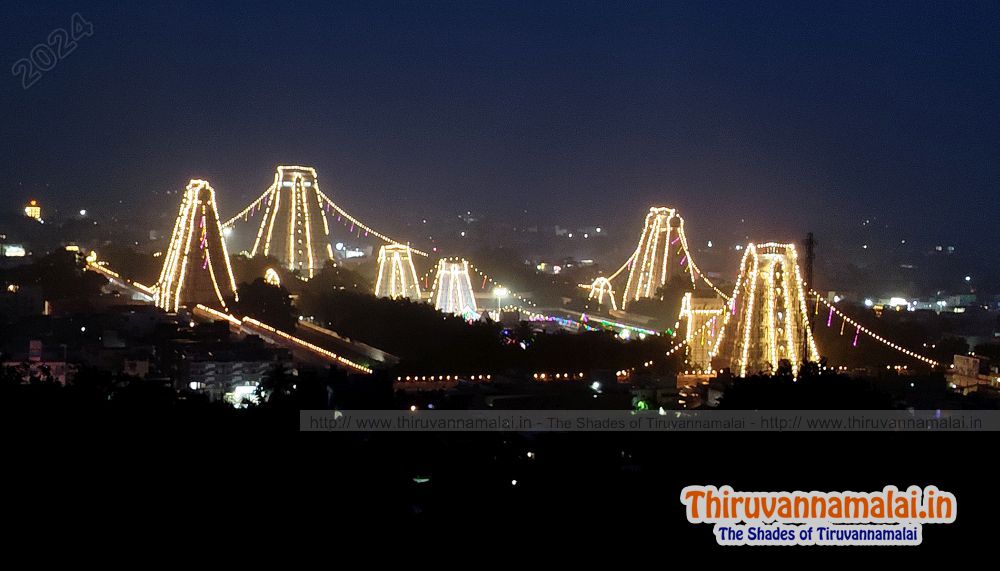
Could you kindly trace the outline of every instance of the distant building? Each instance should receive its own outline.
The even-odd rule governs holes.
[[[256,387],[275,371],[291,367],[291,355],[287,350],[270,347],[258,338],[253,337],[239,342],[224,341],[213,343],[204,342],[184,344],[179,349],[181,363],[180,380],[188,389],[206,393],[212,401],[225,400],[238,402],[255,391]]]
[[[44,381],[52,381],[65,385],[67,381],[72,379],[76,371],[75,367],[67,363],[65,356],[65,347],[60,351],[51,351],[45,348],[40,340],[30,340],[27,352],[23,353],[10,355],[8,359],[2,363],[3,367],[14,370],[21,378],[22,382],[28,382],[34,379]]]
[[[991,371],[988,360],[982,358],[955,354],[952,366],[946,373],[946,379],[952,389],[965,394],[985,389],[995,389],[1000,388],[1000,373],[995,373]]]
[[[27,252],[24,246],[20,244],[0,244],[0,256],[14,258],[25,257]]]
[[[41,207],[37,200],[33,199],[25,205],[24,211],[25,215],[38,221],[42,221],[41,214]]]

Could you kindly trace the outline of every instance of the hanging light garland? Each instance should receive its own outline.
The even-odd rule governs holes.
[[[852,343],[853,348],[857,346],[860,334],[862,333],[903,354],[923,362],[934,367],[940,366],[939,362],[935,360],[924,356],[903,347],[870,330],[849,317],[814,290],[810,290],[810,295],[815,295],[817,308],[821,302],[829,307],[831,312],[831,316],[835,314],[843,320],[841,331],[841,335],[843,335],[845,325],[848,324],[856,328],[854,339]],[[828,321],[828,328],[831,324],[830,319]]]

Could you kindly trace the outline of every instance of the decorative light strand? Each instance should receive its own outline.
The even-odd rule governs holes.
[[[821,303],[827,306],[846,323],[857,328],[853,345],[857,345],[858,334],[862,333],[899,352],[910,357],[918,360],[934,367],[940,366],[940,362],[924,356],[903,347],[870,330],[849,317],[814,290],[810,289],[808,294],[816,296],[817,304]],[[843,327],[841,331],[843,334]]]
[[[509,288],[501,284],[470,262],[469,267],[485,280],[491,283],[496,288],[501,288],[507,290],[508,294],[509,295],[530,306],[537,307],[535,303],[521,296]]]
[[[348,213],[317,188],[317,191],[322,199],[342,217],[350,221],[353,225],[358,227],[373,235],[381,240],[390,244],[403,245],[408,245],[408,242],[401,242],[391,238],[373,229]],[[410,247],[411,251],[419,256],[429,257],[429,253]]]
[[[277,336],[302,348],[326,358],[331,359],[356,371],[368,374],[374,372],[369,367],[362,365],[326,349],[277,329],[250,317],[244,317],[241,321],[241,326],[248,324],[252,326],[263,330],[269,334]]]

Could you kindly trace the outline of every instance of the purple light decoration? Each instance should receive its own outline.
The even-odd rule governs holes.
[[[832,323],[832,320],[834,313],[833,307],[830,307],[829,313],[828,315],[827,328],[831,327]]]
[[[860,332],[860,326],[858,326],[853,341],[852,346],[855,347],[858,345],[859,336]]]
[[[673,245],[677,243],[680,239],[680,236],[677,236],[671,243],[671,245]]]
[[[209,260],[207,255],[205,257],[202,268],[203,270],[207,269]]]
[[[354,231],[355,226],[353,222],[352,222],[349,230],[352,234]]]
[[[731,314],[734,315],[736,314],[736,310],[738,295],[734,295],[732,299],[732,305]]]
[[[686,263],[687,259],[687,257],[686,255],[680,260],[680,264],[678,264],[683,266]]]

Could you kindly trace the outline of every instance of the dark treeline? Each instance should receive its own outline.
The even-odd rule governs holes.
[[[428,373],[470,373],[508,371],[554,371],[571,372],[632,367],[653,359],[663,362],[667,341],[660,337],[625,342],[610,332],[553,333],[549,334],[534,332],[526,322],[510,327],[487,321],[468,323],[460,317],[443,315],[428,304],[402,300],[392,300],[346,290],[322,290],[307,288],[297,303],[299,311],[315,318],[337,332],[395,354],[402,359],[401,370]]]

